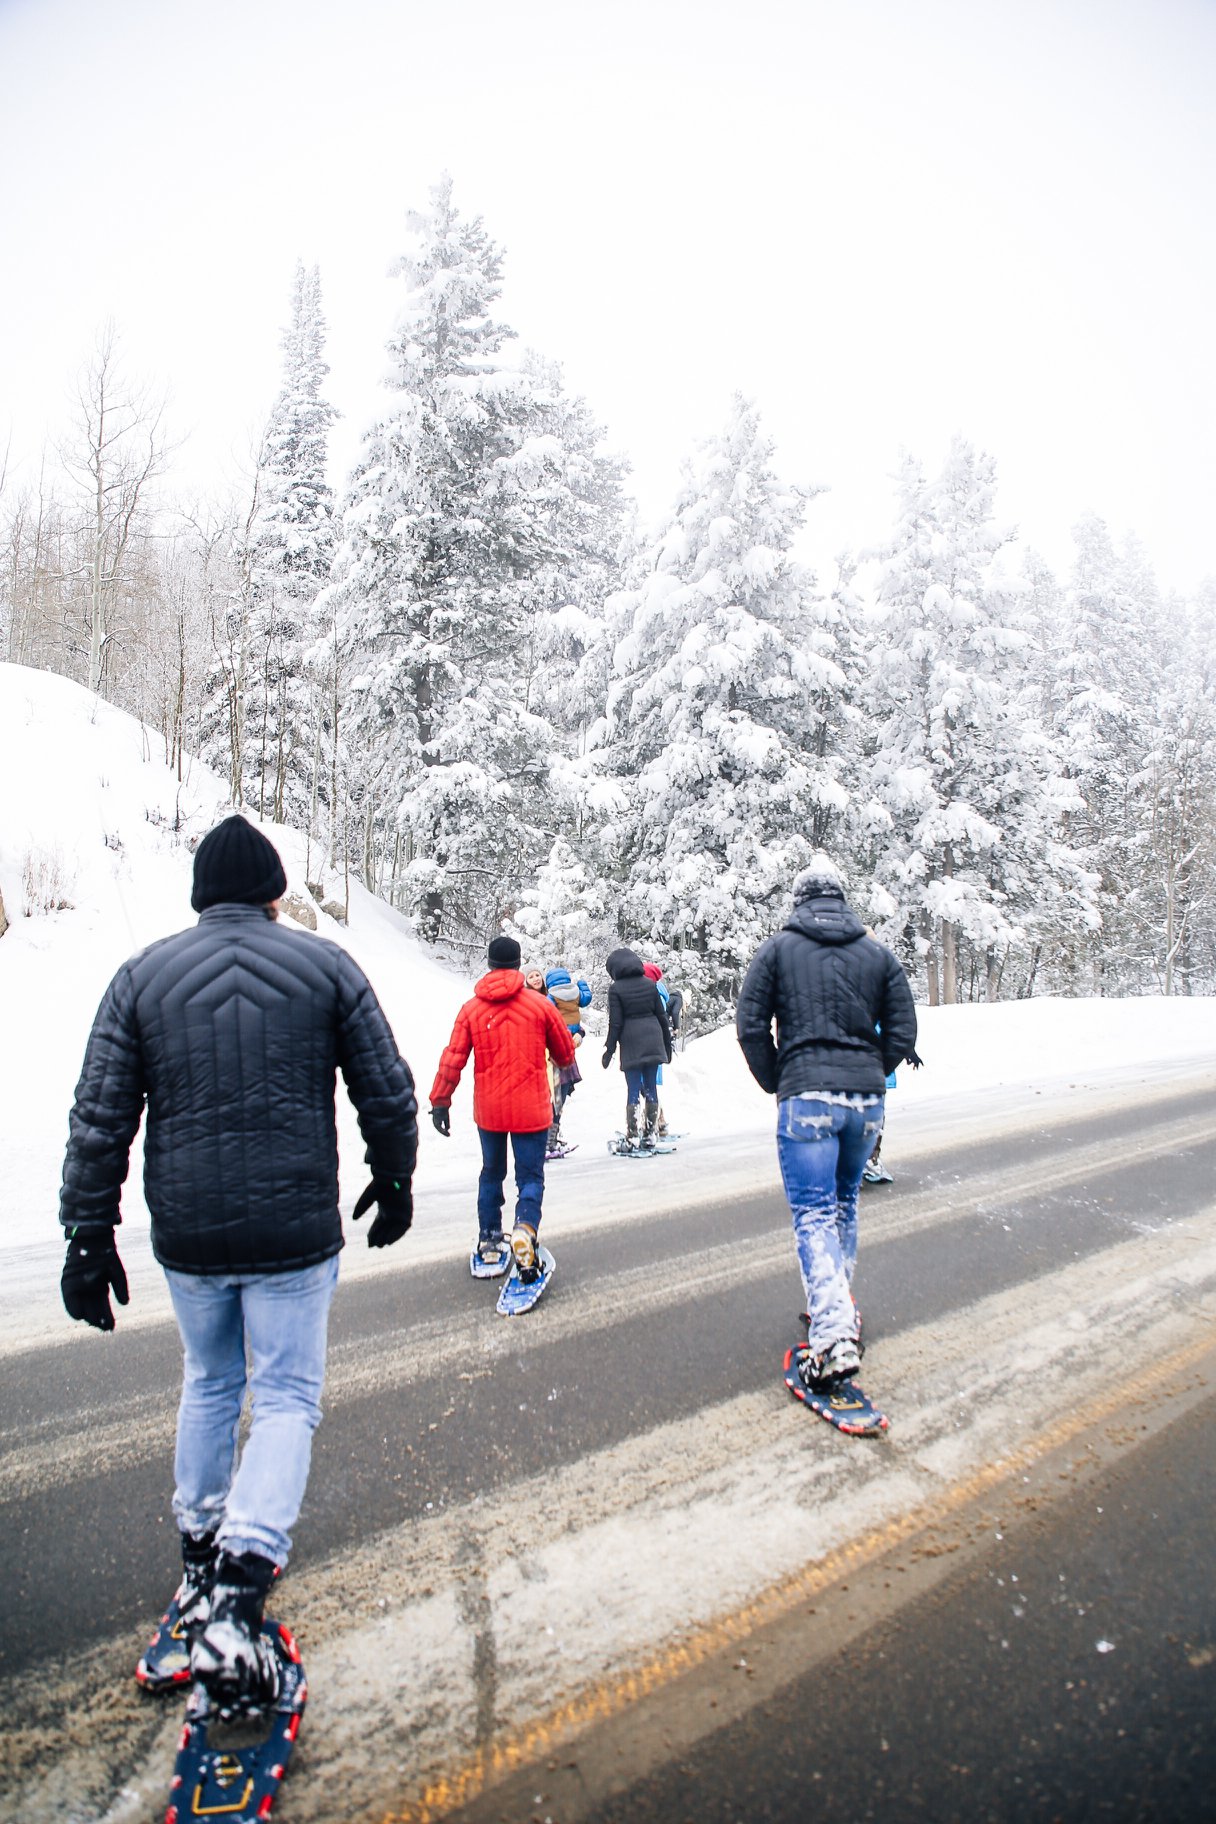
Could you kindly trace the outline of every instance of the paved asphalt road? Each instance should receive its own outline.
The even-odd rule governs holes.
[[[1122,1434],[1105,1406],[1100,1450],[1070,1436],[1019,1479],[1037,1498],[1022,1512],[1014,1468],[959,1505],[938,1568],[872,1565],[868,1595],[840,1576],[803,1601],[704,1655],[691,1680],[673,1677],[586,1733],[587,1749],[538,1747],[517,1773],[483,1778],[488,1743],[512,1740],[503,1646],[486,1648],[485,1616],[471,1654],[476,1741],[450,1745],[452,1760],[483,1771],[449,1787],[432,1776],[444,1724],[416,1750],[432,1757],[425,1791],[398,1761],[346,1812],[340,1786],[287,1785],[275,1817],[523,1818],[641,1820],[1216,1818],[1216,1603],[1211,1542],[1214,1484],[1212,1369],[1192,1335],[1171,1332],[1161,1351],[1188,1346],[1186,1387],[1156,1384]],[[783,1199],[774,1191],[582,1235],[559,1255],[560,1278],[536,1316],[496,1331],[493,1373],[481,1363],[487,1292],[445,1262],[341,1285],[333,1311],[331,1387],[289,1581],[320,1593],[351,1554],[393,1553],[446,1514],[453,1524],[558,1482],[656,1437],[698,1434],[703,1414],[754,1399],[767,1415],[783,1348],[796,1337],[797,1290]],[[176,1579],[176,1544],[168,1504],[179,1349],[171,1327],[119,1330],[112,1339],[83,1334],[7,1359],[0,1460],[0,1700],[12,1732],[0,1759],[0,1818],[42,1816],[39,1755],[74,1687],[124,1678],[149,1622]],[[864,1298],[872,1363],[898,1360],[904,1338],[961,1334],[982,1361],[986,1337],[969,1331],[969,1314],[1020,1301],[1029,1327],[1059,1274],[1199,1233],[1216,1181],[1211,1082],[1052,1130],[1032,1114],[985,1140],[923,1156],[863,1202]],[[156,1751],[147,1711],[119,1706],[74,1816],[153,1817],[142,1797],[114,1810],[125,1758]],[[779,1434],[817,1451],[881,1452],[888,1446],[851,1444],[773,1400]],[[625,1275],[672,1284],[660,1313],[617,1295]],[[715,1249],[753,1267],[720,1283],[702,1274]],[[1135,1404],[1140,1365],[1105,1339]],[[1213,1289],[1197,1266],[1183,1285],[1187,1312]],[[321,1727],[308,1740],[314,1773],[326,1772]],[[1061,1412],[1074,1396],[1066,1376],[1057,1387]],[[881,1404],[899,1394],[866,1380]],[[361,1748],[375,1774],[376,1737]],[[982,1214],[967,1188],[983,1184]]]
[[[989,1528],[984,1549],[941,1586],[872,1628],[832,1659],[794,1677],[740,1720],[716,1731],[607,1802],[579,1811],[588,1824],[791,1824],[796,1820],[1018,1824],[1054,1820],[1196,1824],[1216,1818],[1216,1599],[1212,1531],[1216,1502],[1216,1401],[1208,1400],[1027,1524]],[[738,1646],[723,1677],[762,1665],[768,1642]],[[533,1794],[507,1811],[487,1801],[480,1817],[544,1815]],[[800,1614],[794,1626],[812,1636],[817,1618]]]

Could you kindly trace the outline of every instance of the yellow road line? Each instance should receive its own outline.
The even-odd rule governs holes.
[[[684,1644],[667,1650],[640,1668],[605,1680],[504,1740],[488,1745],[457,1768],[433,1781],[416,1800],[384,1815],[379,1824],[432,1824],[491,1788],[504,1777],[552,1753],[594,1723],[609,1720],[829,1587],[970,1505],[996,1485],[1109,1418],[1126,1406],[1183,1374],[1213,1348],[1211,1337],[1201,1338],[1137,1378],[1134,1388],[1109,1392],[1036,1435],[1032,1440],[914,1509],[874,1529],[776,1583],[734,1613],[706,1625]],[[881,1443],[858,1441],[857,1448],[882,1448]]]

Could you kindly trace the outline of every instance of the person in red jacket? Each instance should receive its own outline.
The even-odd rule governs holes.
[[[489,972],[476,983],[473,997],[460,1008],[437,1070],[430,1094],[432,1123],[444,1137],[450,1134],[450,1103],[471,1051],[474,1059],[473,1114],[479,1133],[483,1160],[478,1189],[479,1238],[475,1255],[487,1270],[505,1270],[512,1256],[525,1284],[537,1277],[536,1237],[541,1218],[546,1144],[552,1117],[548,1057],[562,1067],[574,1062],[575,1048],[569,1029],[550,999],[529,989],[520,970],[521,950],[517,941],[503,935],[491,940],[488,951]],[[514,1156],[517,1191],[516,1216],[509,1249],[501,1227],[509,1139]]]

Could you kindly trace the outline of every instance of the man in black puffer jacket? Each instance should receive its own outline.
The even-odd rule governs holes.
[[[413,1081],[367,978],[340,946],[276,924],[286,880],[278,852],[246,819],[232,815],[204,837],[195,857],[192,901],[198,924],[131,957],[113,978],[95,1018],[71,1115],[59,1215],[70,1240],[61,1283],[68,1314],[106,1331],[115,1328],[109,1293],[128,1303],[126,1279],[114,1240],[130,1147],[147,1104],[144,1182],[154,1253],[166,1273],[185,1353],[172,1506],[182,1535],[184,1574],[173,1615],[192,1641],[191,1670],[228,1706],[265,1704],[277,1691],[276,1658],[260,1632],[265,1594],[288,1554],[308,1475],[312,1434],[319,1420],[328,1315],[343,1238],[339,1213],[335,1088],[339,1069],[356,1108],[373,1178],[352,1213],[380,1206],[367,1236],[370,1246],[390,1246],[410,1228],[417,1130]],[[170,1673],[151,1653],[141,1664],[141,1681],[154,1688],[189,1676],[179,1656]],[[253,1394],[253,1424],[237,1466],[235,1440],[247,1389]]]
[[[881,1128],[886,1078],[906,1057],[916,1065],[916,1011],[904,971],[891,951],[871,937],[845,900],[841,877],[830,859],[820,851],[794,883],[794,911],[784,927],[760,946],[747,970],[737,1007],[736,1030],[749,1068],[761,1087],[778,1098],[778,1151],[807,1301],[808,1342],[798,1361],[806,1384],[819,1388],[855,1373],[860,1365],[858,1320],[851,1290],[857,1247],[857,1203],[863,1170]]]

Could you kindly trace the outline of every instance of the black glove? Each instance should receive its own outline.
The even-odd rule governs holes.
[[[127,1279],[117,1251],[112,1227],[73,1230],[61,1276],[61,1290],[65,1307],[70,1317],[108,1332],[115,1330],[115,1319],[109,1297],[110,1290],[121,1307],[130,1303]]]
[[[611,1060],[611,1053],[606,1050],[602,1056],[602,1065],[605,1069],[609,1068]]]
[[[368,1232],[367,1239],[368,1247],[377,1248],[390,1246],[402,1238],[412,1225],[413,1214],[411,1186],[394,1180],[373,1179],[359,1198],[352,1213],[352,1219],[358,1221],[374,1203],[379,1206],[378,1212]]]
[[[434,1127],[442,1136],[450,1137],[450,1108],[446,1106],[435,1106],[430,1111],[430,1116]]]
[[[923,1067],[923,1061],[916,1052],[917,1051],[913,1050],[906,1054],[907,1060],[914,1070]]]

